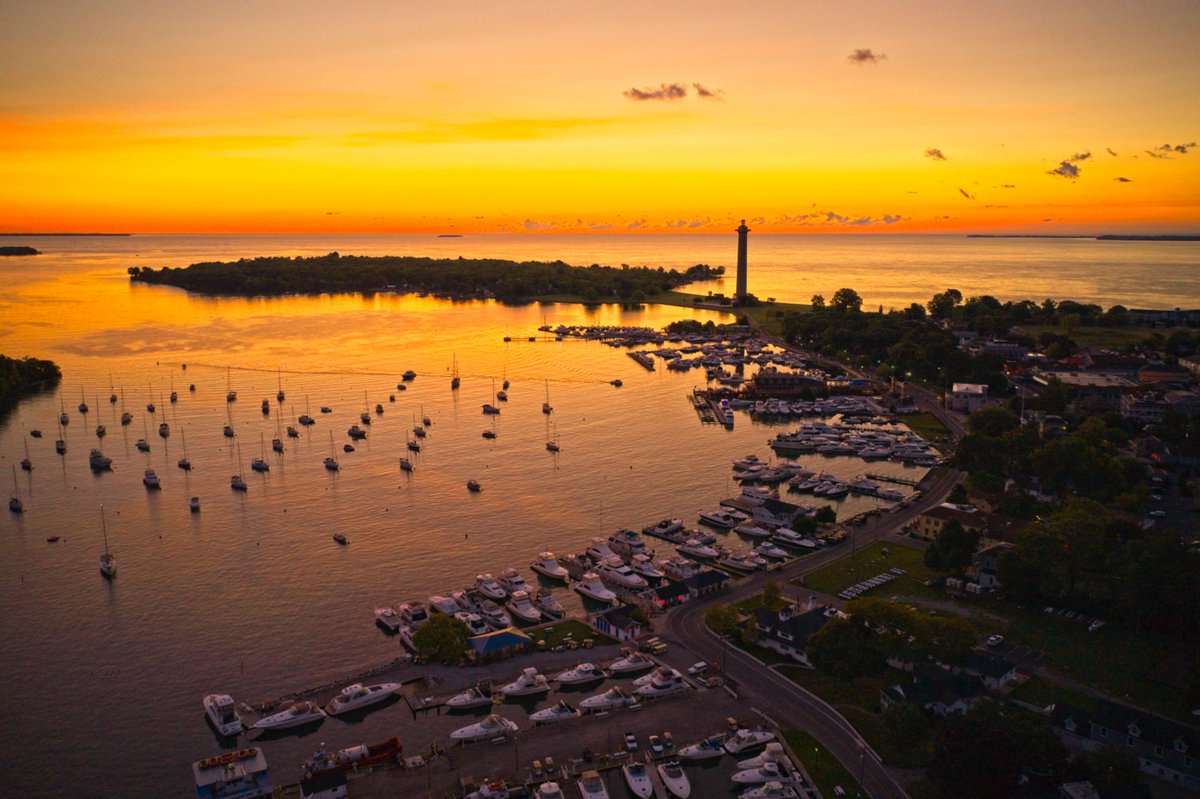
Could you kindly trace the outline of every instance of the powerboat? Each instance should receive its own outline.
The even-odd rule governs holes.
[[[551,707],[530,714],[530,720],[536,725],[548,724],[567,720],[578,717],[580,714],[576,708],[561,699],[559,702]]]
[[[502,571],[497,581],[502,589],[508,594],[513,595],[519,591],[524,591],[527,595],[531,591],[530,587],[524,578],[514,569],[510,567]]]
[[[465,609],[454,596],[434,595],[428,596],[428,603],[431,610],[437,612],[447,615],[453,615]]]
[[[720,553],[714,548],[704,544],[698,538],[689,538],[685,543],[677,546],[677,552],[694,558],[705,559],[712,559],[718,557]]]
[[[764,541],[751,550],[761,557],[778,560],[788,558],[789,554],[779,546],[769,541]]]
[[[691,792],[691,785],[686,775],[678,761],[670,761],[665,763],[660,763],[656,768],[663,783],[669,793],[679,799],[687,799]]]
[[[650,556],[645,554],[637,554],[632,556],[629,563],[629,568],[637,574],[648,580],[652,579],[659,580],[665,577],[664,572],[654,566],[653,562]]]
[[[622,587],[634,590],[646,588],[648,584],[646,579],[636,573],[627,565],[618,559],[613,559],[602,563],[596,567],[596,573],[604,580],[610,581]]]
[[[557,560],[553,552],[546,551],[539,554],[537,559],[530,564],[530,568],[537,573],[549,579],[558,580],[563,582],[567,582],[569,578],[569,573]]]
[[[597,771],[593,770],[583,771],[580,779],[577,784],[582,799],[609,799],[609,794],[603,780]]]
[[[680,673],[675,669],[661,668],[651,675],[650,681],[637,687],[636,694],[640,697],[652,698],[666,696],[688,690],[689,686]]]
[[[696,563],[681,556],[677,555],[657,562],[656,565],[660,567],[666,576],[675,580],[682,581],[694,575],[699,571]]]
[[[490,694],[486,694],[478,685],[465,691],[459,693],[449,698],[445,703],[447,707],[453,710],[461,710],[491,705],[493,700]]]
[[[623,657],[610,665],[609,670],[614,676],[639,672],[657,665],[654,661],[643,654],[639,652],[626,650],[627,654]]]
[[[763,785],[749,789],[740,794],[740,799],[798,799],[800,795],[793,787],[777,782],[769,782]]]
[[[206,716],[213,728],[223,736],[236,736],[243,730],[243,723],[236,710],[235,702],[229,695],[221,694],[208,694],[203,699],[203,704]]]
[[[739,729],[734,735],[724,741],[723,745],[727,753],[736,755],[763,745],[775,739],[774,731],[759,729],[755,730]]]
[[[399,614],[393,607],[381,607],[375,609],[376,623],[389,632],[396,633],[405,625]]]
[[[662,520],[652,526],[643,529],[643,533],[663,537],[668,537],[680,532],[684,529],[684,524],[683,520],[676,518]]]
[[[815,542],[796,531],[786,527],[781,527],[776,530],[772,540],[777,543],[798,548],[813,549],[817,546]]]
[[[767,563],[752,552],[731,552],[717,560],[717,565],[727,569],[743,573],[748,573],[765,567]]]
[[[401,687],[401,683],[385,683],[366,686],[359,683],[355,683],[342,689],[324,708],[330,716],[363,708],[385,700],[394,695]]]
[[[502,601],[506,599],[508,594],[493,577],[489,572],[477,575],[475,583],[475,588],[478,593],[487,598],[493,600]]]
[[[491,629],[481,616],[475,613],[460,611],[453,614],[455,618],[461,621],[467,626],[469,633],[472,637],[488,633]]]
[[[490,739],[497,737],[507,737],[517,732],[519,728],[516,723],[496,714],[491,714],[479,722],[454,730],[449,736],[453,741],[466,742]]]
[[[606,675],[604,671],[594,664],[590,663],[580,663],[573,668],[558,675],[555,680],[563,685],[575,685],[593,682],[600,679],[604,679]]]
[[[733,528],[734,532],[747,537],[754,538],[768,538],[772,535],[771,531],[757,525],[751,524],[741,524]]]
[[[326,717],[326,712],[314,703],[306,701],[292,703],[279,712],[265,717],[252,725],[251,729],[272,730],[291,728],[321,721]]]
[[[596,573],[588,572],[583,575],[581,580],[572,586],[575,591],[598,602],[609,604],[615,604],[618,600],[617,595],[603,585]]]
[[[465,799],[509,799],[512,794],[504,779],[496,778],[486,782],[476,790],[466,795]]]
[[[678,752],[678,757],[685,760],[705,760],[724,756],[725,752],[723,745],[726,736],[719,734],[704,739],[697,743],[681,748]]]
[[[739,769],[753,769],[768,763],[775,762],[784,765],[789,765],[791,761],[787,754],[784,751],[782,744],[775,742],[769,742],[766,746],[765,750],[755,757],[739,761],[737,765]]]
[[[645,764],[639,763],[628,763],[622,767],[622,773],[630,792],[639,799],[650,799],[653,795],[653,786]]]
[[[498,690],[506,696],[522,696],[538,694],[548,692],[550,687],[545,676],[537,672],[536,668],[527,667],[516,680],[503,686]]]
[[[565,799],[565,795],[557,782],[552,781],[543,783],[536,789],[533,795],[534,799]]]
[[[415,631],[419,627],[429,619],[428,612],[424,604],[418,601],[409,602],[403,603],[396,608],[402,620]]]
[[[552,619],[562,619],[565,615],[565,608],[549,591],[540,591],[533,601],[535,606],[546,616]]]
[[[111,470],[112,459],[106,456],[98,449],[94,449],[90,451],[89,460],[89,466],[94,471],[107,471]]]
[[[744,522],[748,521],[749,517],[738,512],[721,509],[713,511],[702,511],[698,514],[701,521],[711,526],[728,529],[731,529]]]
[[[589,712],[596,712],[620,708],[635,703],[636,699],[616,686],[601,693],[589,697],[581,701],[579,705],[580,709]]]
[[[608,542],[611,549],[623,557],[627,558],[637,554],[653,554],[653,550],[649,550],[644,539],[635,531],[628,529],[622,529],[609,537]]]
[[[739,771],[733,774],[731,778],[734,783],[752,785],[773,782],[784,784],[792,782],[793,778],[790,772],[785,769],[779,762],[770,761],[756,767]]]
[[[477,607],[477,613],[490,628],[494,630],[499,630],[512,626],[512,621],[511,616],[492,600],[483,600]]]
[[[524,590],[516,590],[505,606],[513,616],[522,621],[535,624],[541,621],[542,613],[530,600],[528,592]]]
[[[318,775],[341,771],[355,771],[390,761],[394,761],[403,750],[402,741],[397,737],[393,737],[374,744],[360,744],[331,752],[322,743],[318,748],[302,765],[301,772],[305,778],[312,778]],[[302,787],[302,795],[309,795]]]
[[[586,554],[598,562],[603,562],[615,558],[619,559],[619,557],[603,538],[597,536],[591,539],[591,543],[587,549]]]

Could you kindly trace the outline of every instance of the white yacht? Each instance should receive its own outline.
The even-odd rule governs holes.
[[[290,728],[317,722],[326,717],[326,712],[314,703],[305,701],[291,703],[278,712],[263,718],[252,725],[252,729],[271,730]]]
[[[597,771],[593,770],[583,771],[580,779],[577,784],[582,799],[609,799],[609,794],[603,780]],[[620,381],[613,381],[615,384]]]
[[[610,665],[609,670],[614,676],[628,674],[646,670],[657,665],[655,661],[639,652],[629,650],[625,650],[625,656]]]
[[[785,752],[781,743],[775,742],[771,742],[766,745],[765,750],[755,757],[739,761],[737,765],[739,769],[753,769],[768,763],[774,762],[783,765],[790,765],[791,761]]]
[[[777,543],[798,548],[811,549],[815,549],[817,545],[812,540],[789,528],[783,527],[776,530],[772,540]]]
[[[530,600],[528,592],[524,590],[516,590],[504,607],[516,618],[527,623],[535,624],[541,621],[542,613]]]
[[[476,636],[488,633],[491,629],[481,616],[475,613],[460,611],[453,614],[455,618],[461,621],[467,626],[470,636]]]
[[[759,729],[755,730],[739,729],[734,735],[725,740],[723,745],[727,753],[736,755],[765,744],[775,739],[774,731]]]
[[[628,529],[622,529],[609,537],[608,542],[611,549],[624,558],[628,558],[638,554],[653,554],[653,550],[649,549],[644,539],[635,531]]]
[[[589,546],[586,551],[586,554],[598,562],[602,562],[619,557],[608,544],[605,539],[598,537],[593,537]]]
[[[741,524],[734,527],[733,531],[741,535],[752,538],[769,538],[772,534],[770,530],[754,524]]]
[[[675,580],[682,581],[692,576],[698,572],[698,567],[696,563],[684,557],[678,555],[659,561],[655,564],[660,567],[666,576]]]
[[[723,746],[726,736],[719,734],[704,739],[697,743],[681,748],[678,753],[678,757],[685,760],[705,760],[724,756],[725,752]]]
[[[765,567],[767,563],[756,555],[749,552],[729,552],[717,560],[717,565],[728,570],[744,573],[748,573]]]
[[[738,525],[748,521],[749,517],[741,512],[722,509],[711,511],[702,511],[698,514],[701,521],[712,526],[728,529],[734,528]]]
[[[635,573],[631,568],[619,559],[614,559],[604,562],[596,567],[596,574],[603,579],[632,590],[640,590],[646,588],[648,584],[645,578]]]
[[[512,620],[509,614],[493,601],[484,599],[477,607],[476,612],[492,630],[499,630],[512,626]]]
[[[631,794],[640,799],[650,799],[653,795],[653,785],[645,764],[639,763],[628,763],[622,767],[622,773]]]
[[[480,687],[476,686],[450,697],[445,703],[447,707],[453,710],[461,710],[491,705],[493,700],[490,694],[486,694]]]
[[[203,699],[203,705],[207,719],[215,730],[223,736],[236,736],[243,730],[243,723],[236,710],[235,702],[229,695],[221,694],[208,694]]]
[[[772,761],[755,767],[739,771],[733,774],[731,778],[734,783],[739,784],[753,785],[774,782],[785,784],[793,781],[792,774],[779,763]]]
[[[489,599],[503,601],[508,597],[507,593],[493,577],[489,572],[477,575],[475,583],[475,589],[483,596]]]
[[[619,708],[635,703],[636,699],[616,686],[599,694],[593,695],[581,701],[579,706],[582,711],[597,712]]]
[[[547,551],[538,554],[538,559],[530,564],[530,568],[537,573],[547,578],[564,582],[567,582],[569,578],[569,573],[558,561],[553,552]]]
[[[662,668],[652,674],[650,681],[637,687],[636,694],[640,697],[661,697],[688,690],[690,686],[676,669]]]
[[[774,560],[781,560],[789,557],[788,552],[770,541],[763,541],[751,550],[761,557]]]
[[[684,529],[684,524],[683,520],[676,518],[662,520],[652,526],[643,529],[643,533],[660,536],[670,536],[680,532]]]
[[[648,580],[659,580],[665,577],[664,572],[656,568],[650,556],[645,554],[636,554],[630,559],[629,566],[632,571]]]
[[[718,557],[720,553],[714,548],[704,544],[698,538],[689,538],[685,543],[678,546],[676,551],[681,554],[700,559],[712,559]]]
[[[793,787],[777,782],[769,782],[763,785],[749,789],[740,794],[740,799],[799,799],[800,795]]]
[[[553,594],[548,591],[542,590],[534,598],[533,603],[542,613],[542,614],[550,619],[562,619],[565,615],[565,609],[561,602],[556,599]]]
[[[418,601],[409,602],[403,603],[396,608],[403,622],[409,626],[414,630],[420,627],[429,618],[427,610],[424,604]]]
[[[402,687],[400,683],[385,683],[366,686],[356,683],[342,689],[325,707],[326,712],[332,716],[366,707],[388,699],[392,696]]]
[[[547,678],[532,667],[527,667],[516,680],[503,686],[498,690],[506,696],[524,696],[549,692],[550,687]]]
[[[518,731],[518,725],[512,721],[496,714],[491,714],[478,723],[465,726],[450,733],[451,740],[465,742],[490,739],[500,736],[507,737]]]
[[[565,799],[565,795],[557,782],[552,781],[543,783],[534,791],[534,799]]]
[[[581,580],[573,585],[575,591],[598,602],[612,604],[618,601],[616,594],[604,586],[597,574],[593,572],[586,572]]]
[[[573,668],[558,675],[555,680],[563,685],[573,685],[582,684],[605,678],[605,672],[597,666],[591,663],[580,663]]]
[[[531,589],[525,579],[514,569],[510,567],[504,569],[501,573],[497,581],[500,586],[507,594],[512,595],[519,591],[523,591],[529,594]]]
[[[448,615],[453,615],[467,609],[453,596],[435,595],[428,596],[428,603],[431,610]]]
[[[656,767],[663,784],[671,795],[680,799],[687,799],[691,792],[691,786],[686,774],[676,760],[665,763],[661,763]]]
[[[530,720],[536,725],[548,724],[577,718],[580,714],[576,708],[561,699],[558,703],[548,708],[530,714]]]
[[[389,632],[394,633],[399,632],[404,623],[398,612],[393,607],[380,607],[375,609],[375,616],[377,624]]]

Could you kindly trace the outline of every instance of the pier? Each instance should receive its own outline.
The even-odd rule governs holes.
[[[644,352],[640,351],[631,351],[626,354],[650,372],[655,370],[655,365],[651,356]]]
[[[694,389],[690,397],[691,402],[699,417],[701,422],[707,424],[721,424],[720,419],[706,391],[699,389]]]
[[[920,481],[907,478],[867,472],[865,475],[868,479],[912,487],[918,486]]]

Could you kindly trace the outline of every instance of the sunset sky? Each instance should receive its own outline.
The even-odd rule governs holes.
[[[541,2],[213,2],[10,0],[0,7],[0,230],[175,232],[727,232],[732,219],[746,217],[759,232],[869,232],[1200,233],[1200,1],[1024,0],[711,3]]]

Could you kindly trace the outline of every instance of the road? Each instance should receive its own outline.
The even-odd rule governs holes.
[[[713,601],[730,604],[760,592],[768,577],[782,583],[819,568],[850,553],[852,548],[844,544],[833,549],[823,550],[777,571],[757,574],[721,595],[688,602],[666,614],[663,636],[685,652],[671,655],[677,668],[700,659],[724,666],[728,679],[738,685],[742,699],[786,725],[795,725],[810,733],[856,777],[870,796],[876,799],[907,799],[907,793],[850,724],[823,700],[715,636],[704,624],[704,613]],[[855,533],[856,547],[894,533],[919,514],[943,501],[962,474],[949,468],[938,468],[933,474],[922,497],[906,507],[899,507],[860,526]]]

